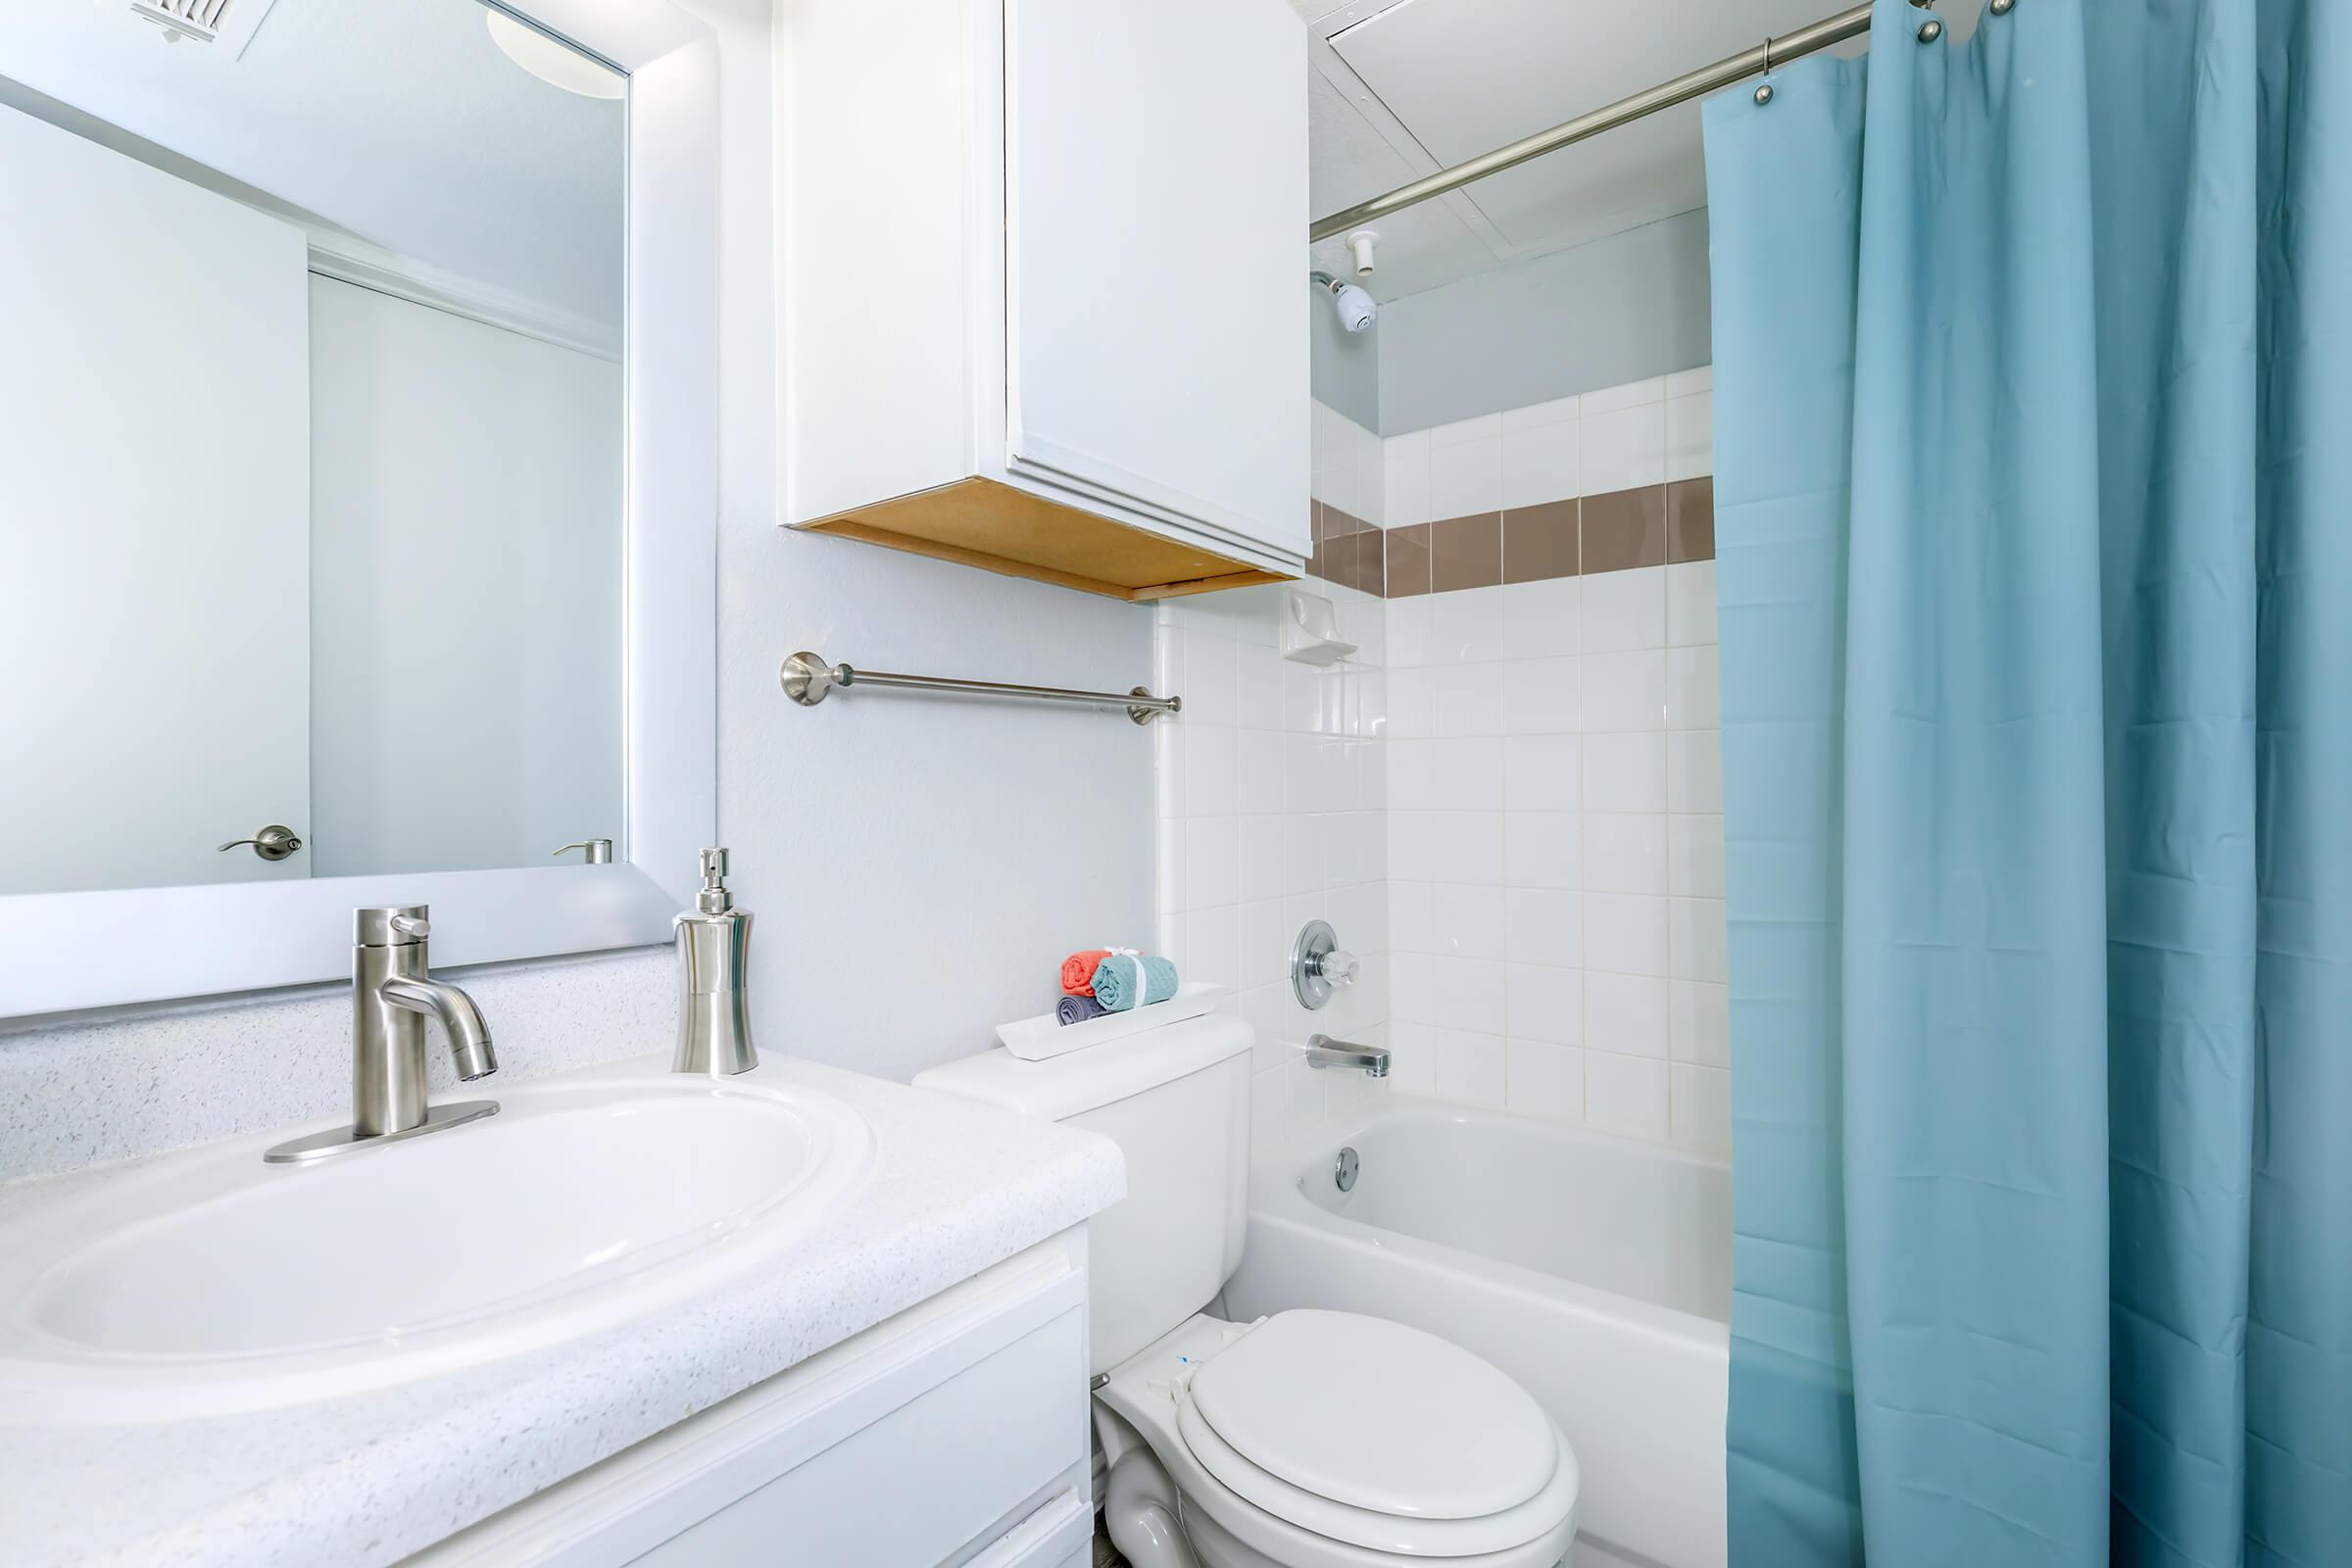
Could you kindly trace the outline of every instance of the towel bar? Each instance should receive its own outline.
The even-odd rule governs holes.
[[[1180,696],[1157,697],[1140,685],[1125,694],[899,673],[858,668],[846,663],[829,663],[813,652],[802,651],[788,656],[781,664],[779,679],[784,692],[798,705],[813,708],[835,687],[867,686],[934,691],[1121,708],[1137,725],[1147,724],[1159,715],[1181,712]]]

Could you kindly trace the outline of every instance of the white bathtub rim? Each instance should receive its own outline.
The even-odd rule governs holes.
[[[1334,1151],[1364,1133],[1393,1123],[1431,1120],[1459,1124],[1479,1123],[1517,1133],[1533,1133],[1564,1142],[1589,1144],[1631,1154],[1729,1173],[1730,1159],[1701,1151],[1591,1127],[1505,1114],[1482,1107],[1429,1098],[1401,1090],[1386,1090],[1369,1104],[1349,1116],[1271,1147],[1258,1160],[1259,1166],[1294,1164],[1329,1144]]]
[[[1252,1218],[1274,1229],[1324,1233],[1343,1246],[1373,1252],[1419,1272],[1472,1276],[1514,1298],[1543,1302],[1584,1317],[1620,1326],[1664,1345],[1728,1354],[1728,1323],[1446,1244],[1383,1228],[1320,1205],[1307,1197],[1300,1184],[1311,1179],[1327,1180],[1336,1152],[1371,1131],[1393,1123],[1434,1119],[1455,1122],[1486,1122],[1616,1147],[1631,1152],[1721,1168],[1725,1162],[1692,1152],[1591,1130],[1536,1124],[1474,1109],[1398,1094],[1398,1104],[1366,1112],[1336,1128],[1327,1128],[1268,1151],[1253,1170],[1249,1204]]]

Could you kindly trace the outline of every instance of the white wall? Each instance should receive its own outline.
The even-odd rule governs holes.
[[[1151,610],[777,525],[776,364],[760,354],[776,321],[776,238],[767,180],[785,119],[771,115],[762,80],[758,131],[734,122],[751,111],[732,100],[723,136],[730,191],[727,249],[737,268],[722,281],[725,342],[719,604],[720,824],[733,852],[739,902],[759,913],[751,950],[755,1022],[761,1047],[896,1078],[993,1045],[993,1024],[1052,1008],[1064,954],[1118,938],[1140,948],[1152,933],[1152,735],[1117,712],[880,691],[839,694],[818,709],[799,709],[777,690],[777,662],[800,648],[877,668],[1122,691],[1152,679]],[[785,72],[789,24],[776,36],[775,70]]]
[[[753,1011],[760,1048],[897,1078],[990,1044],[992,1024],[1050,1005],[1062,954],[1114,933],[1152,933],[1152,736],[1116,713],[931,700],[901,693],[853,694],[802,710],[776,688],[776,662],[798,647],[878,666],[1124,689],[1152,677],[1150,611],[844,541],[778,530],[771,74],[779,41],[765,0],[692,0],[719,32],[722,199],[719,583],[717,587],[720,835],[733,849],[739,902],[760,915],[753,939]],[[285,1056],[346,1049],[304,1023],[306,1005],[265,998],[231,1032],[167,1017],[76,1032],[95,1051],[121,1046],[154,1062],[150,1081],[183,1081],[192,1055],[222,1074],[270,1072]],[[587,979],[550,988],[548,1027],[611,1056],[666,1045]],[[0,1048],[0,1093],[59,1095],[73,1090],[26,1053]],[[624,969],[633,985],[670,986],[666,965],[618,956],[578,963],[591,977]],[[222,1135],[194,1113],[173,1126],[184,1142]],[[501,1054],[512,1072],[531,1071],[528,1054]]]
[[[1362,333],[1349,333],[1343,327],[1328,291],[1309,281],[1311,392],[1314,402],[1358,426],[1375,432],[1381,428],[1379,372],[1381,329],[1379,323]]]
[[[1411,431],[1702,366],[1711,359],[1707,216],[1703,209],[1504,267],[1385,304],[1371,335],[1379,337],[1379,427],[1385,435]]]
[[[618,364],[333,279],[311,278],[313,876],[541,865],[558,845],[599,837],[623,840],[621,582],[622,381]]]

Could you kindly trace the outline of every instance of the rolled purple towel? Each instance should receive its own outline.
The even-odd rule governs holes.
[[[1066,1026],[1083,1022],[1105,1015],[1107,1010],[1091,996],[1064,996],[1059,1000],[1056,1010],[1059,1025]]]

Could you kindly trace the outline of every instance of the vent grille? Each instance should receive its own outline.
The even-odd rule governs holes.
[[[185,37],[208,43],[216,41],[237,4],[237,0],[132,0],[132,10],[166,29],[167,37],[173,41]]]
[[[129,0],[129,11],[160,27],[165,41],[175,43],[185,38],[220,47],[231,60],[240,58],[275,0]]]

